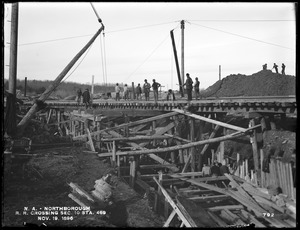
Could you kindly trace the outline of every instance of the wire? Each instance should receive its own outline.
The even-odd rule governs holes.
[[[213,28],[211,27],[201,25],[193,23],[191,24],[193,25],[197,25],[195,26],[203,27],[209,29],[210,29],[224,33],[230,34],[236,36],[251,40],[263,43],[270,45],[271,45],[287,49],[291,50],[295,50],[294,49],[287,47],[272,43],[263,41],[261,40],[256,39],[241,35],[237,34],[222,30]]]
[[[249,19],[251,20],[246,19],[246,20],[235,19],[231,19],[227,20],[228,19],[223,20],[225,19],[221,20],[223,19],[212,20],[208,20],[202,19],[204,20],[187,20],[190,21],[206,21],[210,22],[208,21],[217,22],[277,22],[284,21],[282,22],[291,21],[296,21],[294,20],[267,20],[261,19],[255,20],[255,19],[253,20]]]
[[[125,80],[126,81],[142,66],[155,52],[166,40],[169,36],[169,33],[160,44],[156,47],[144,61],[130,74]]]
[[[89,37],[93,35],[94,34],[88,34],[90,35],[85,35],[70,37],[63,38],[50,40],[35,42],[20,44],[18,46],[32,45],[37,44],[51,42],[65,40],[77,38],[82,37],[86,37],[90,36]]]
[[[94,43],[91,44],[91,45],[87,50],[85,54],[81,60],[71,73],[62,81],[52,90],[54,90],[61,84],[67,80],[74,72],[79,66],[85,58],[90,50]]]
[[[162,25],[169,24],[176,22],[177,21],[174,21],[170,22],[162,23],[149,25],[134,27],[128,28],[112,31],[108,31],[105,33],[109,33],[120,32],[125,31],[138,29],[150,27]]]

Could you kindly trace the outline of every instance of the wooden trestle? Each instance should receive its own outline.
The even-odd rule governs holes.
[[[154,210],[165,216],[166,220],[164,227],[172,226],[201,227],[224,227],[230,225],[245,225],[254,224],[259,227],[294,227],[296,223],[294,219],[295,214],[273,203],[270,196],[257,189],[268,185],[265,174],[262,170],[262,149],[258,148],[256,141],[256,131],[266,128],[262,118],[262,123],[256,124],[254,119],[250,119],[249,127],[241,127],[223,122],[211,116],[201,116],[186,110],[176,109],[159,115],[131,121],[125,115],[118,115],[119,118],[105,116],[101,114],[88,114],[84,111],[76,110],[69,112],[58,110],[51,110],[47,113],[39,114],[50,125],[57,125],[62,135],[70,135],[74,141],[81,141],[90,149],[84,152],[88,154],[96,154],[101,158],[109,158],[112,166],[117,169],[119,176],[125,178],[132,187],[142,189],[152,203]],[[248,162],[242,162],[237,159],[238,168],[232,176],[227,174],[220,177],[206,177],[202,170],[203,163],[210,165],[213,159],[202,159],[211,144],[219,144],[219,151],[211,153],[222,163],[224,159],[224,141],[235,140],[243,136],[248,138],[252,145],[254,162],[254,168],[248,168]],[[271,176],[273,181],[284,188],[287,203],[292,207],[295,200],[294,178],[289,164],[280,165],[272,160],[271,165],[272,170],[281,169],[282,174],[278,180]],[[212,128],[207,140],[202,139],[204,123],[210,123]],[[180,131],[180,126],[183,122],[187,127],[188,132],[183,135]],[[246,176],[251,169],[250,181],[245,181]],[[267,218],[269,214],[277,218]],[[173,217],[177,215],[180,221]],[[146,170],[149,174],[142,174]],[[232,130],[229,135],[227,130]]]

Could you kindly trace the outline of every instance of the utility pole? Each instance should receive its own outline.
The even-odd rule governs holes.
[[[170,32],[172,43],[174,55],[176,67],[178,79],[178,81],[180,89],[181,96],[184,97],[183,83],[182,83],[181,79],[179,66],[177,54],[175,42],[174,37],[173,30],[170,31]]]
[[[185,81],[184,72],[185,74],[184,69],[184,33],[185,23],[183,19],[181,22],[181,73],[182,81],[183,85]]]
[[[11,22],[11,26],[10,47],[10,54],[9,75],[9,87],[8,91],[12,95],[7,98],[7,105],[9,102],[10,106],[6,106],[7,108],[11,108],[6,111],[6,116],[5,120],[7,133],[12,134],[10,135],[15,135],[16,127],[16,95],[17,63],[17,59],[18,37],[18,19],[19,5],[17,1],[16,3],[12,3]],[[8,101],[11,100],[10,102]]]
[[[221,80],[221,65],[219,65],[219,80]]]

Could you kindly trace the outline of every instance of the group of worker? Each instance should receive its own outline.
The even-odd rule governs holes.
[[[137,86],[135,89],[136,98],[137,100],[141,100],[142,96],[143,91],[144,92],[145,100],[148,101],[150,100],[150,92],[151,88],[152,88],[154,95],[154,100],[156,104],[158,100],[158,90],[161,85],[160,83],[156,82],[156,80],[154,78],[151,86],[150,83],[148,83],[147,79],[144,80],[143,89],[140,84],[139,82]],[[121,94],[120,96],[121,90],[121,88],[117,82],[115,88],[116,98],[115,96],[116,101],[119,101],[121,98]],[[129,92],[127,84],[125,84],[123,88],[123,98],[126,100],[130,99],[129,98]]]
[[[224,161],[223,164],[216,161],[215,160],[211,166],[208,166],[204,165],[202,169],[202,172],[204,176],[211,176],[215,177],[219,176],[223,176],[225,173],[230,174],[230,171],[228,167]]]
[[[81,100],[84,105],[85,105],[86,109],[91,106],[91,100],[90,93],[88,88],[87,87],[83,93],[80,88],[79,90],[78,88],[77,93],[77,95],[76,100],[79,106],[81,104]]]
[[[284,63],[282,63],[282,64],[281,68],[282,66],[281,74],[284,75],[285,75],[285,69],[286,67]],[[275,72],[278,73],[278,66],[275,62],[272,69],[272,70],[275,69]],[[263,66],[263,70],[267,70],[267,64],[264,64]]]

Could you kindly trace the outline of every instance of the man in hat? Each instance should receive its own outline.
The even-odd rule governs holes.
[[[90,105],[90,95],[89,90],[87,87],[86,89],[83,93],[82,95],[83,99],[83,103],[85,104],[86,110]]]
[[[193,82],[188,72],[186,75],[187,77],[186,82],[184,84],[186,87],[187,92],[188,96],[188,101],[191,101],[192,100],[192,96]]]
[[[154,80],[156,79],[153,79],[153,84],[152,85],[154,96],[155,103],[157,103],[158,99],[158,88],[162,85]]]
[[[145,96],[145,100],[148,101],[149,101],[150,90],[151,86],[147,81],[146,79],[144,80],[145,84],[144,82],[143,88]]]

